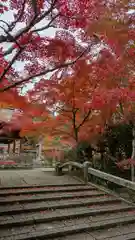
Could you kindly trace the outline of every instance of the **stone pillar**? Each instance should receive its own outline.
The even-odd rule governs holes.
[[[38,167],[42,166],[41,162],[42,164],[41,160],[42,158],[42,141],[40,140],[38,144],[35,146],[37,147],[36,152],[36,158],[33,163],[34,163],[34,167]]]
[[[19,156],[20,152],[20,140],[15,140],[15,154],[16,152]]]
[[[13,153],[15,153],[15,144],[16,146],[15,140],[13,140]]]
[[[10,152],[10,143],[8,143],[8,155]]]
[[[54,167],[56,165],[57,161],[56,156],[57,154],[56,153],[57,151],[54,147],[53,152],[53,156],[52,167]]]
[[[37,151],[37,160],[41,161],[39,160],[41,160],[42,152],[42,143],[40,141],[37,146],[38,146]]]
[[[20,148],[19,152],[21,153],[22,149],[22,139],[20,139]]]
[[[10,146],[10,154],[14,153],[13,152],[13,143],[11,141]]]
[[[87,160],[86,163],[85,161],[83,165],[84,169],[84,181],[87,185],[88,181],[88,172],[89,162]]]

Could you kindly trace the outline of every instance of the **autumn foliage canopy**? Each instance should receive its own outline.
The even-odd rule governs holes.
[[[0,4],[0,12],[1,14],[0,23],[0,92],[1,96],[0,101],[11,105],[20,110],[21,114],[16,114],[12,120],[14,125],[16,121],[22,126],[22,135],[31,132],[46,133],[52,136],[59,136],[65,141],[71,142],[72,145],[81,140],[87,140],[91,141],[95,136],[103,131],[106,124],[112,121],[126,121],[130,119],[134,120],[135,86],[135,75],[134,71],[135,61],[135,35],[134,22],[135,18],[133,1],[123,0],[110,1],[106,0],[86,0],[82,1],[78,0],[32,0],[28,1],[24,0],[3,0]],[[28,83],[35,86],[23,96],[21,94]],[[8,21],[4,18],[8,13],[13,15],[13,19]],[[20,72],[17,67],[19,63],[23,63],[23,68]]]

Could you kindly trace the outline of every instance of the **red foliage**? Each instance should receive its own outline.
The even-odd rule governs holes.
[[[1,101],[22,110],[20,114],[14,114],[12,121],[12,127],[17,122],[23,129],[22,133],[34,132],[40,129],[40,134],[45,131],[51,135],[60,135],[64,141],[70,142],[74,145],[78,141],[92,138],[103,131],[105,125],[119,109],[120,102],[123,107],[123,118],[127,118],[129,110],[133,112],[133,104],[135,100],[135,80],[134,73],[135,53],[134,49],[135,33],[133,26],[134,14],[126,15],[129,8],[129,1],[113,1],[109,2],[106,0],[55,0],[49,3],[44,0],[34,0],[30,1],[20,0],[9,0],[9,10],[13,10],[14,14],[14,21],[8,25],[2,22],[4,30],[0,38],[0,81]],[[20,93],[25,84],[35,79],[37,76],[39,81],[35,86],[33,90],[29,92],[28,96],[22,97]],[[24,62],[24,70],[20,73],[15,67],[17,61]],[[56,30],[54,36],[49,37],[46,31],[52,28]],[[2,13],[6,10],[6,4],[3,0],[0,9]],[[57,117],[51,117],[52,111],[57,112]],[[3,47],[3,43],[8,45],[6,51]],[[7,60],[10,54],[12,54],[12,60]],[[94,52],[94,46],[97,50]],[[35,121],[34,117],[39,119]],[[19,24],[20,28],[16,26]]]
[[[8,1],[6,0],[1,0],[0,5],[0,14],[2,14],[6,11],[8,11],[8,8],[5,3]]]
[[[123,160],[117,163],[117,166],[122,169],[128,169],[132,166],[131,165],[135,166],[135,160],[130,158],[130,159]]]
[[[7,83],[4,89],[8,86],[12,87],[17,86],[22,84],[22,77],[17,71],[17,69],[14,69],[14,63],[19,60],[25,63],[25,68],[29,73],[23,81],[24,82],[30,81],[35,75],[39,74],[39,76],[44,75],[44,71],[49,72],[51,67],[54,68],[60,68],[59,64],[62,63],[62,66],[68,59],[76,59],[80,53],[83,49],[76,39],[74,35],[78,29],[80,33],[78,34],[79,38],[86,38],[86,33],[84,37],[79,29],[85,29],[89,23],[97,20],[103,13],[105,6],[103,1],[93,0],[81,1],[77,0],[73,1],[69,0],[56,0],[49,3],[44,0],[33,1],[17,0],[10,0],[8,6],[9,6],[9,10],[13,10],[14,14],[14,21],[9,24],[6,29],[6,21],[4,24],[2,21],[3,27],[4,35],[1,36],[1,44],[9,42],[13,45],[7,46],[7,50],[5,51],[2,46],[1,50],[2,62],[11,52],[14,56],[14,59],[0,77],[1,83],[5,77],[8,78],[10,74],[11,81],[7,82]],[[56,33],[54,38],[46,37],[43,31],[47,30],[52,26],[59,30]],[[7,10],[3,0],[0,8],[1,12]],[[23,23],[23,27],[19,28],[15,26],[19,23]],[[18,54],[15,54],[14,48],[20,50]],[[35,61],[37,66],[33,68]],[[13,77],[13,69],[15,70]],[[29,63],[25,62],[29,61]]]

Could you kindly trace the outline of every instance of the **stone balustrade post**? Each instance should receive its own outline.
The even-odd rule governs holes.
[[[57,176],[61,176],[62,174],[62,168],[60,168],[60,163],[57,163],[55,167],[55,172]]]
[[[87,185],[88,181],[88,172],[89,162],[87,161],[86,160],[83,164],[83,169],[84,177],[84,181]]]

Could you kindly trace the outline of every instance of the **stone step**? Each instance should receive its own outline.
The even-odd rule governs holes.
[[[134,223],[132,224],[115,227],[109,228],[107,232],[107,229],[102,230],[90,231],[89,231],[82,233],[75,234],[62,237],[59,238],[59,240],[131,240],[135,239],[135,225]]]
[[[37,194],[48,193],[67,192],[71,192],[76,191],[76,192],[80,191],[97,190],[95,187],[89,186],[73,186],[69,187],[71,186],[63,187],[56,186],[54,187],[49,187],[35,188],[37,187],[30,189],[31,188],[26,189],[25,187],[25,189],[21,189],[20,191],[20,189],[4,190],[0,190],[0,197],[11,196],[16,195],[14,196],[20,195]]]
[[[87,191],[82,191],[76,192],[77,191],[72,192],[58,193],[53,192],[55,193],[38,194],[31,194],[15,196],[0,197],[0,205],[12,204],[17,203],[25,203],[41,201],[62,200],[60,199],[71,199],[77,197],[81,198],[90,197],[100,196],[104,196],[106,195],[103,191],[95,190],[91,190]]]
[[[16,215],[12,215],[12,218],[9,217],[11,216],[5,216],[5,218],[2,218],[0,222],[0,228],[4,228],[18,226],[32,225],[40,223],[44,223],[48,222],[64,220],[76,218],[78,217],[95,216],[107,213],[127,212],[128,211],[135,210],[135,207],[127,205],[128,204],[123,203],[119,204],[108,204],[100,206],[96,206],[95,208],[91,206],[71,208],[60,209],[52,210],[48,210],[40,212],[32,213],[25,213]]]
[[[88,198],[76,198],[67,200],[55,200],[47,202],[42,202],[44,201],[39,202],[29,203],[19,204],[9,205],[9,204],[5,206],[5,205],[2,206],[1,204],[0,208],[0,215],[16,214],[28,212],[32,212],[41,211],[49,209],[56,209],[69,208],[83,206],[87,205],[92,206],[106,204],[119,203],[122,201],[119,199],[114,197],[106,196],[104,197],[100,196],[102,197]]]
[[[118,226],[125,225],[125,228],[129,223],[131,224],[135,223],[135,214],[126,213],[121,215],[116,213],[117,214],[113,214],[113,216],[109,215],[110,216],[105,215],[101,216],[95,216],[91,218],[84,218],[80,219],[68,220],[70,221],[51,222],[48,224],[38,224],[34,226],[26,226],[22,228],[17,227],[11,230],[4,232],[0,229],[0,240],[11,240],[11,233],[12,235],[12,239],[15,240],[22,240],[51,239],[56,238],[54,239],[60,240],[60,237],[64,237],[65,240],[73,239],[70,234],[74,234],[76,235],[72,235],[74,237],[79,233],[83,233],[86,235],[86,231],[91,234],[90,235],[88,239],[88,240],[103,239],[110,240],[110,238],[109,236],[103,238],[103,234],[101,238],[96,238],[94,237],[94,233],[98,233],[98,229],[103,229],[104,232],[105,230],[106,229],[113,228],[113,232],[115,233],[115,228]],[[129,239],[127,240],[135,239],[133,238],[135,235],[135,231],[134,231],[131,236],[130,232],[125,239],[123,235],[123,240]],[[83,235],[80,239],[78,234],[78,238],[74,238],[80,240],[78,239],[84,240]],[[112,238],[111,240],[116,240],[120,240],[120,238]],[[107,229],[106,233],[109,235],[109,231]],[[119,237],[121,236],[117,236],[115,237]],[[63,238],[61,238],[61,240],[63,240]],[[120,232],[120,227],[119,230]]]
[[[9,236],[13,234],[13,236],[16,235],[32,232],[34,230],[38,231],[42,231],[46,229],[62,227],[64,228],[65,226],[78,225],[82,224],[87,223],[91,224],[91,222],[106,221],[112,219],[117,219],[122,217],[126,217],[133,216],[133,211],[130,210],[126,212],[119,212],[99,215],[82,217],[71,219],[66,219],[59,221],[53,221],[45,223],[38,223],[33,225],[17,226],[10,228],[6,228],[0,229],[0,236],[5,237],[5,236]],[[97,231],[92,234],[98,236],[103,236],[106,234],[108,237],[108,231],[106,232],[106,230],[101,230],[99,231],[98,229],[98,233],[100,234],[96,234],[97,232]],[[13,217],[9,216],[8,219],[10,219]],[[4,219],[3,217],[3,220],[1,219],[2,222]],[[44,212],[41,213],[44,214]],[[100,232],[100,231],[101,231],[101,235]],[[111,236],[113,236],[112,234]],[[117,231],[117,228],[116,229]],[[120,229],[119,230],[120,232]]]
[[[51,187],[68,187],[81,186],[85,186],[87,185],[82,183],[78,183],[76,184],[56,184],[42,185],[43,184],[37,185],[38,184],[28,185],[15,186],[1,187],[0,186],[0,190],[10,190],[19,189],[17,190],[21,189],[20,190],[24,189],[35,188],[41,188],[48,187],[46,188]]]
[[[122,226],[118,225],[117,227],[108,229],[108,232],[106,229],[98,230],[91,232],[91,236],[96,240],[101,240],[106,239],[104,240],[110,239],[108,240],[112,239],[116,239],[114,240],[118,239],[121,240],[132,239],[130,234],[133,234],[134,236],[134,240],[135,238],[135,223],[131,223],[133,224],[121,225]],[[88,233],[90,233],[89,231]],[[67,240],[66,238],[65,240]]]
[[[135,213],[135,206],[129,204],[96,188],[91,185],[79,184],[71,184],[57,185],[32,185],[18,186],[13,188],[9,187],[5,188],[0,188],[0,240],[35,240],[39,239],[72,240],[128,240],[135,239]],[[124,230],[123,225],[128,230]]]
[[[97,240],[91,236],[92,235],[87,232],[83,232],[84,233],[71,234],[63,237],[57,238],[54,239],[58,240]]]
[[[123,235],[116,237],[112,237],[108,239],[110,240],[124,240],[122,239],[127,240],[134,240],[135,238],[135,232],[133,233],[129,233],[122,236]]]

